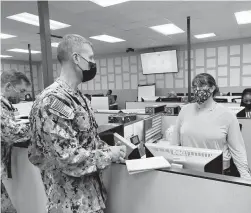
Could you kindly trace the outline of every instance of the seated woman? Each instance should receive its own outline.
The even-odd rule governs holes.
[[[241,102],[240,106],[246,107],[238,113],[237,112],[237,117],[242,117],[251,118],[251,88],[248,88],[244,90],[242,94]]]
[[[206,73],[203,73],[196,76],[192,81],[192,85],[196,102],[186,105],[180,112],[175,126],[171,143],[173,145],[179,145],[183,146],[201,148],[223,150],[223,166],[224,174],[229,175],[233,174],[230,170],[230,162],[232,158],[242,178],[251,178],[251,175],[248,166],[246,151],[244,142],[242,136],[237,118],[229,109],[220,104],[215,102],[213,98],[218,91],[219,90],[214,78],[210,75]]]

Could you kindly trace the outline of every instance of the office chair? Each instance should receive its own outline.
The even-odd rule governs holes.
[[[114,95],[114,100],[117,101],[117,95]]]
[[[184,96],[184,93],[177,93],[177,96]]]
[[[162,98],[161,101],[164,102],[181,102],[181,97],[178,97],[174,98]]]

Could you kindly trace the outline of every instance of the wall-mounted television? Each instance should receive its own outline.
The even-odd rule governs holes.
[[[141,59],[143,71],[143,74],[148,74],[167,73],[176,73],[178,72],[177,55],[177,51],[175,50],[170,50],[172,51],[167,51],[157,52],[147,53],[141,54]]]

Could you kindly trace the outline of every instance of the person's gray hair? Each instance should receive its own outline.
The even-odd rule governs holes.
[[[68,61],[71,55],[75,52],[79,53],[82,49],[83,50],[85,44],[87,44],[91,46],[92,48],[92,43],[83,37],[79,35],[73,34],[69,34],[64,36],[62,41],[59,44],[57,48],[57,56],[58,60],[60,63],[61,64],[66,61]]]
[[[23,80],[27,85],[28,87],[31,84],[29,79],[28,78],[25,74],[14,69],[6,71],[1,71],[1,85],[3,86],[8,83],[10,83],[14,86],[18,84],[21,84]]]

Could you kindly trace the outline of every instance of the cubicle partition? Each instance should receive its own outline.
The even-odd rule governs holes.
[[[234,213],[238,212],[245,213],[249,213],[251,209],[251,204],[250,200],[251,196],[251,182],[238,178],[206,173],[196,172],[189,173],[188,171],[182,170],[156,170],[130,175],[127,170],[125,165],[112,165],[111,170],[106,171],[106,178],[105,183],[107,183],[108,199],[106,213],[161,213],[171,212],[172,213],[203,213]]]
[[[182,103],[178,102],[177,103],[171,102],[126,102],[126,109],[145,109],[145,107],[154,106],[166,105],[171,106],[177,106],[177,105],[181,106],[185,104],[186,103]]]

